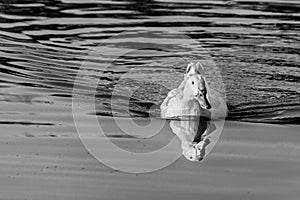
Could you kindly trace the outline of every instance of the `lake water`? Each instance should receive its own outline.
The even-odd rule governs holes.
[[[89,80],[97,80],[96,97],[98,107],[96,114],[106,116],[123,116],[126,105],[120,103],[113,114],[111,108],[111,96],[117,86],[136,88],[130,97],[129,110],[132,117],[147,117],[152,113],[159,118],[157,109],[169,90],[177,85],[189,61],[199,57],[204,47],[206,54],[222,77],[225,88],[229,114],[228,119],[237,120],[259,121],[263,118],[265,122],[299,123],[300,84],[299,53],[300,28],[299,15],[300,4],[298,0],[280,1],[259,0],[223,1],[185,1],[177,0],[110,1],[90,0],[86,1],[72,0],[51,1],[44,0],[19,2],[13,0],[0,2],[0,90],[1,124],[7,124],[55,126],[63,122],[71,124],[70,114],[71,110],[73,84],[77,74],[82,67],[83,61],[88,62],[88,66],[84,66],[89,73],[80,83],[82,87],[81,99],[89,98]],[[112,53],[133,47],[137,49],[117,58],[107,67],[106,63],[111,61]],[[108,51],[87,57],[94,49],[99,47]],[[189,38],[188,40],[168,32],[159,30],[174,30]],[[142,30],[156,31],[157,36],[144,35]],[[121,100],[124,96],[116,94],[115,98]],[[121,34],[122,38],[113,38]],[[150,45],[146,49],[145,41]],[[144,42],[142,46],[137,46]]]
[[[243,199],[286,200],[299,199],[299,183],[300,147],[299,126],[300,112],[300,70],[299,66],[300,14],[300,2],[296,0],[247,0],[225,1],[181,0],[0,0],[0,199],[71,199],[207,199],[238,200]],[[170,89],[177,87],[182,80],[187,64],[199,60],[205,68],[203,72],[210,87],[225,95],[229,111],[227,121],[201,121],[200,130],[208,129],[209,142],[204,141],[204,154],[210,155],[198,163],[188,161],[182,154],[182,142],[185,135],[179,131],[187,127],[193,131],[199,121],[172,121],[161,119],[158,106],[165,98]],[[241,121],[280,123],[285,125],[241,122]],[[100,122],[106,137],[98,133]],[[86,138],[91,142],[90,146],[84,144]],[[111,143],[103,144],[108,138]]]

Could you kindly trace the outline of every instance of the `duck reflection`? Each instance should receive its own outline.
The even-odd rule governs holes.
[[[185,119],[175,120],[170,121],[170,126],[172,130],[177,136],[181,141],[182,154],[186,157],[185,158],[191,161],[201,161],[204,157],[206,152],[205,151],[206,147],[211,143],[209,136],[216,128],[213,122],[206,118],[198,117],[191,117]]]

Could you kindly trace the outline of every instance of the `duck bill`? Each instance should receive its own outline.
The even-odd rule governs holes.
[[[205,109],[211,109],[211,105],[207,97],[207,95],[201,95],[203,96],[197,95],[197,98],[199,102],[201,107]]]
[[[210,109],[211,107],[211,105],[206,96],[206,94],[203,99],[204,99],[203,103],[204,101],[204,108],[206,109]]]

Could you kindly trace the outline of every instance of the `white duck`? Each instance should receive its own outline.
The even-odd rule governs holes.
[[[211,106],[208,95],[206,83],[205,79],[196,69],[195,65],[192,63],[187,66],[186,74],[183,81],[178,88],[171,90],[163,102],[160,107],[161,109],[161,117],[166,118],[170,118],[179,117],[179,118],[187,116],[200,116],[200,110],[199,106],[205,110],[210,110]]]

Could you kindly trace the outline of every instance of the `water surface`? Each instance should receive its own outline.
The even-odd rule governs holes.
[[[300,72],[298,63],[299,57],[299,12],[300,5],[298,1],[174,1],[163,0],[155,1],[150,0],[140,1],[101,1],[95,0],[83,1],[71,0],[53,1],[40,0],[36,1],[1,1],[0,8],[0,104],[3,109],[1,119],[10,123],[14,117],[20,118],[19,123],[38,123],[39,117],[26,118],[29,113],[26,109],[27,104],[34,104],[36,109],[30,112],[37,116],[44,115],[43,104],[51,104],[46,112],[58,115],[62,113],[58,105],[64,105],[68,111],[71,103],[73,83],[82,63],[94,47],[100,46],[108,48],[107,55],[88,58],[90,75],[87,79],[99,80],[96,97],[98,104],[97,114],[123,116],[124,105],[120,104],[117,112],[112,113],[110,100],[113,90],[119,85],[137,88],[130,100],[130,114],[134,117],[148,117],[152,109],[156,110],[171,87],[176,87],[181,80],[168,75],[172,71],[183,73],[190,58],[202,51],[198,44],[188,43],[182,39],[163,33],[166,41],[152,40],[148,49],[141,49],[122,56],[115,60],[108,70],[103,63],[110,61],[110,51],[114,52],[133,45],[111,37],[126,31],[131,31],[133,35],[130,41],[138,43],[143,40],[134,36],[141,29],[167,28],[178,31],[200,43],[215,64],[222,76],[226,91],[230,119],[259,121],[261,117],[272,123],[276,119],[284,123],[298,123],[299,115]],[[120,78],[130,70],[134,70],[134,75],[125,79]],[[85,91],[89,91],[88,83],[82,80],[83,96]],[[54,117],[42,123],[60,123]],[[181,57],[189,58],[183,61]],[[122,99],[122,94],[116,98]],[[153,114],[157,116],[157,110]]]

